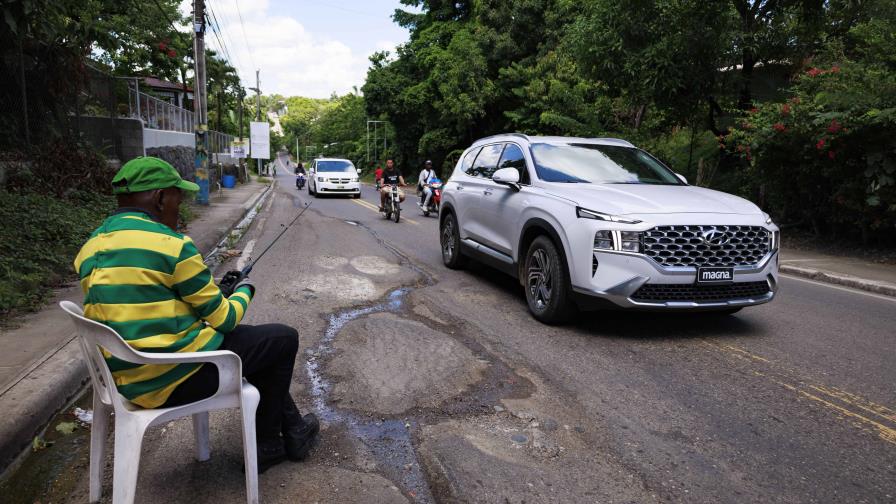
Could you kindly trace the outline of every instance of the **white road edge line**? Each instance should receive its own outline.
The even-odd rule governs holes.
[[[779,273],[779,276],[812,284],[852,293],[859,294],[875,298],[892,302],[896,302],[896,298],[860,290],[852,288],[813,280],[787,274]]]

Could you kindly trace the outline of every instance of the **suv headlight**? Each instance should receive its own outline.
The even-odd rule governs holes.
[[[604,230],[600,230],[595,234],[594,243],[594,249],[609,250],[614,250],[614,244],[612,231]]]
[[[324,182],[327,180],[323,177],[317,177],[317,181],[320,182]]]
[[[637,224],[643,222],[635,219],[628,219],[613,215],[608,214],[601,212],[585,209],[581,207],[576,207],[576,213],[578,218],[582,218],[596,220],[627,224]]]
[[[763,217],[765,218],[765,221],[764,221],[766,225],[772,225],[773,223],[773,221],[769,214],[765,213],[763,213]]]
[[[641,232],[610,230],[601,230],[596,232],[594,239],[594,250],[611,250],[638,253],[640,249]]]
[[[353,177],[349,180],[351,180],[351,182],[358,182],[359,180],[359,178],[357,177]]]

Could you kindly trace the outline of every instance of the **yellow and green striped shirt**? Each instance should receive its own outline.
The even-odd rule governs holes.
[[[81,249],[74,263],[85,295],[84,308],[86,317],[114,328],[134,349],[146,352],[193,352],[219,349],[224,333],[233,330],[242,318],[251,300],[252,293],[250,287],[241,287],[228,298],[224,297],[191,239],[173,231],[144,212],[134,209],[124,209],[106,219]],[[200,368],[198,364],[162,365],[138,365],[115,358],[107,353],[106,358],[119,392],[135,404],[149,408],[161,406],[177,386]]]

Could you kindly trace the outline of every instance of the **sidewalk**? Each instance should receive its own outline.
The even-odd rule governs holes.
[[[74,283],[59,290],[42,310],[25,316],[16,321],[17,328],[0,331],[0,397],[0,409],[3,413],[3,420],[0,424],[0,474],[13,461],[59,410],[80,393],[87,381],[87,373],[66,315],[57,307],[61,300],[69,300],[81,304],[83,297],[78,283]],[[210,195],[210,205],[206,207],[193,206],[194,218],[185,231],[194,241],[203,255],[207,254],[255,205],[269,185],[253,182]]]
[[[780,260],[780,272],[786,274],[807,278],[823,282],[836,284],[891,296],[896,296],[896,265],[888,264],[880,264],[854,258],[836,256],[801,250],[782,249]]]

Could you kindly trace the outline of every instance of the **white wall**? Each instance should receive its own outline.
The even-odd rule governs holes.
[[[143,133],[143,139],[144,149],[155,147],[177,146],[196,147],[195,134],[191,133],[149,129],[144,128]]]

